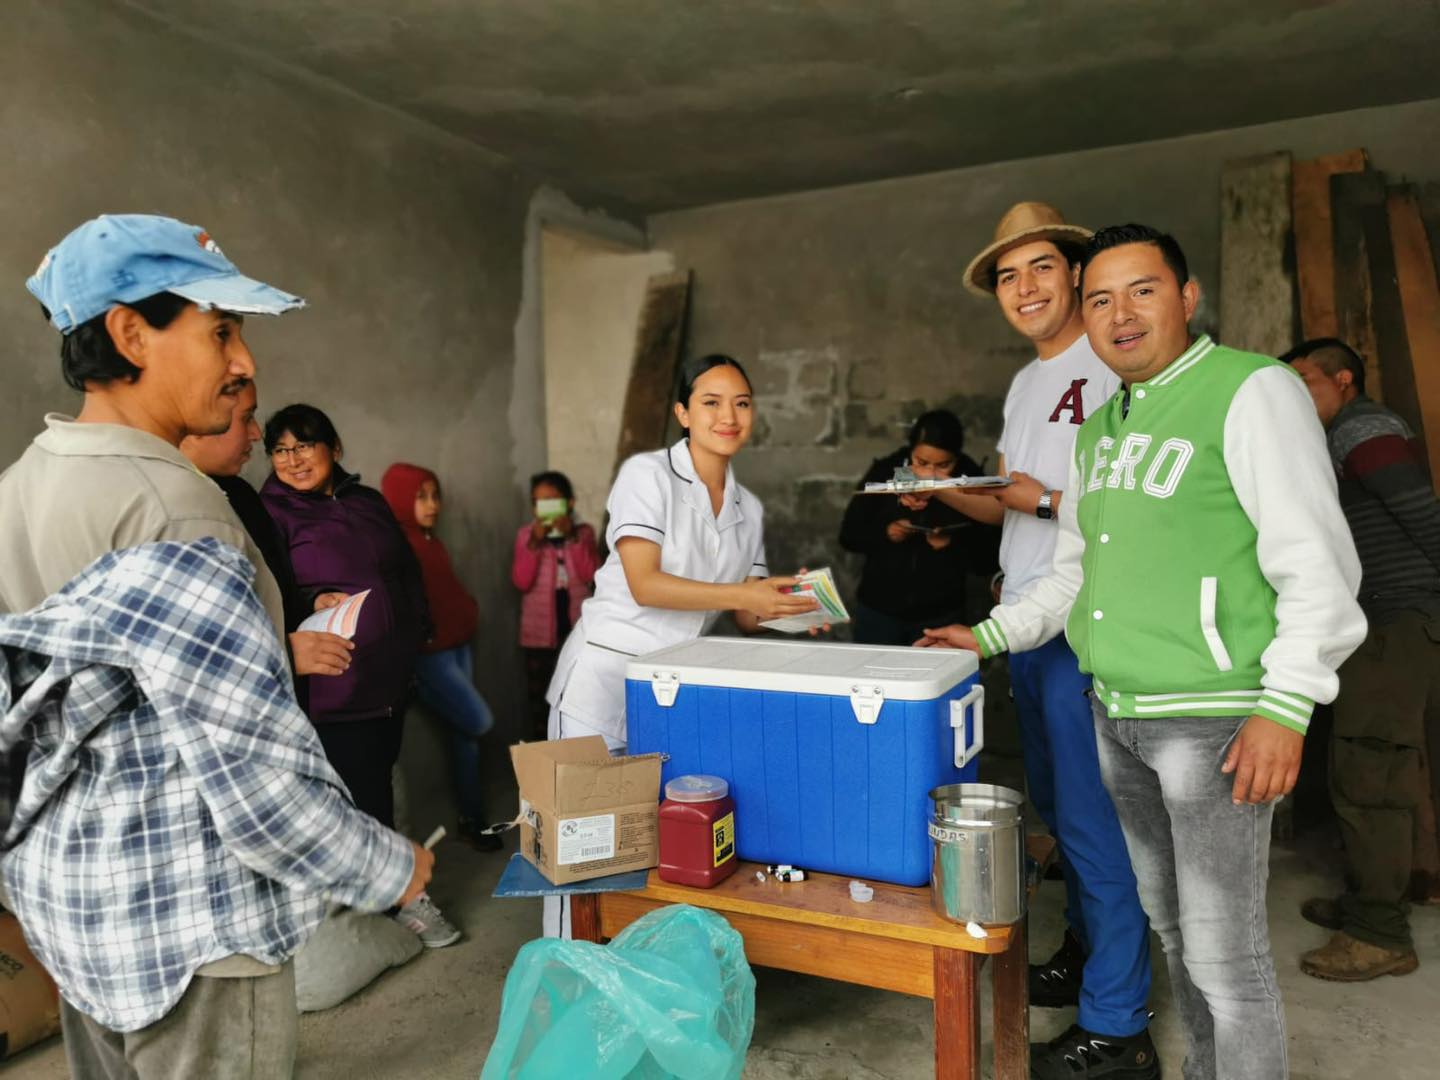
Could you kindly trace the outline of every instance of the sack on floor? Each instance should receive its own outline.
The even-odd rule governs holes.
[[[506,981],[497,1032],[481,1080],[526,1080],[562,1076],[581,1076],[603,1080],[739,1080],[753,1030],[755,986],[739,934],[717,915],[681,904],[652,911],[621,932],[608,946],[547,938],[523,945]]]
[[[300,1012],[322,1011],[336,1006],[358,992],[386,970],[405,964],[424,949],[415,933],[386,916],[343,909],[328,916],[294,958],[297,1004]]]
[[[7,912],[0,915],[0,1032],[0,1059],[9,1056],[60,1031],[58,990],[50,976],[34,957],[24,939],[16,916]]]

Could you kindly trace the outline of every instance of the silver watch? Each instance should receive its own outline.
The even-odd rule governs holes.
[[[1036,510],[1036,516],[1041,519],[1050,520],[1055,517],[1054,506],[1054,497],[1057,493],[1052,490],[1045,490],[1039,497]]]

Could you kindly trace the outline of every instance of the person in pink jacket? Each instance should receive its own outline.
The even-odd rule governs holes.
[[[522,593],[520,643],[525,652],[532,739],[545,740],[548,708],[545,697],[562,644],[579,618],[582,602],[592,594],[594,577],[600,563],[595,533],[589,525],[575,521],[573,486],[564,473],[546,470],[531,478],[533,517],[516,534],[511,580]]]

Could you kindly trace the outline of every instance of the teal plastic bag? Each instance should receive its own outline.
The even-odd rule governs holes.
[[[544,938],[523,945],[506,980],[497,1033],[482,1073],[482,1080],[542,1080],[581,1077],[609,1080],[739,1080],[753,1031],[755,984],[739,934],[719,916],[684,904],[660,909],[639,918],[607,945]]]

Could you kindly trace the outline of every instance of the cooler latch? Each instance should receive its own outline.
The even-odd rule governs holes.
[[[652,672],[651,686],[656,702],[663,708],[669,708],[674,704],[680,685],[678,672]]]
[[[872,725],[876,723],[884,701],[884,692],[881,686],[862,686],[856,685],[851,688],[850,699],[856,719],[863,724]]]
[[[984,686],[977,682],[966,694],[950,701],[950,724],[954,731],[954,764],[956,768],[964,768],[984,746]],[[969,726],[969,736],[967,740],[966,712],[973,707],[973,724]]]

